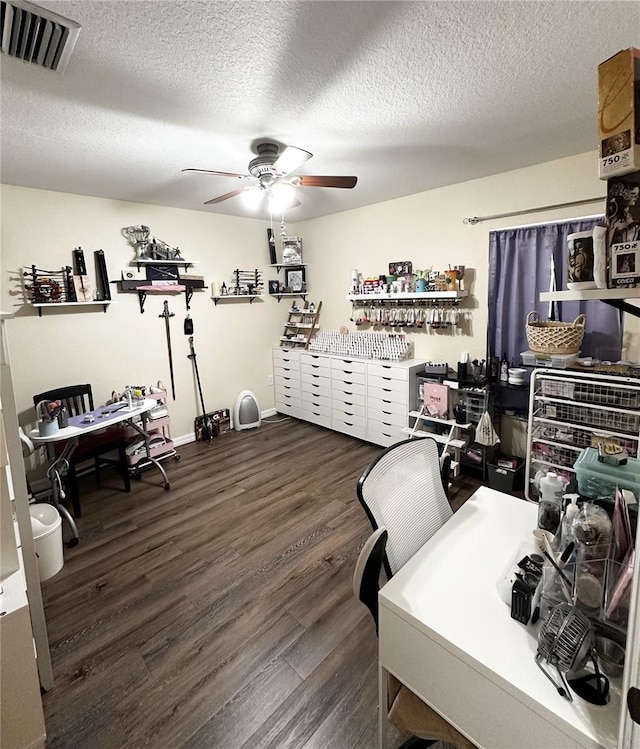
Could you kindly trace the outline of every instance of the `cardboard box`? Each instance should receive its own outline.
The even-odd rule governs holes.
[[[608,287],[613,288],[626,288],[640,286],[640,172],[633,173],[609,179],[607,185],[607,247],[609,272]]]
[[[640,50],[633,48],[619,52],[598,66],[599,100],[599,179],[607,179],[616,175],[623,175],[640,169]]]

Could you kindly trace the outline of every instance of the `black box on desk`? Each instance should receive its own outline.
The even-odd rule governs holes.
[[[510,493],[522,489],[524,485],[524,463],[520,459],[516,468],[511,468],[492,463],[488,464],[488,480],[490,488],[505,493]]]

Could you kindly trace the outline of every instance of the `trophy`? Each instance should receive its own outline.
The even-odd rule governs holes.
[[[129,241],[136,247],[137,253],[137,259],[139,260],[148,258],[147,249],[148,251],[148,240],[150,233],[149,227],[142,225],[137,226],[130,226],[122,230]]]

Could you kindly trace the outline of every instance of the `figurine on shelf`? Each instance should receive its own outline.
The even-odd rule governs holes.
[[[228,295],[228,290],[225,282],[223,282],[220,290],[220,294],[221,296]]]

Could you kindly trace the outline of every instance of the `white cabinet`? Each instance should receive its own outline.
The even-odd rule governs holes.
[[[367,366],[364,361],[336,357],[331,359],[332,371],[332,428],[338,431],[349,434],[360,439],[366,439],[367,411],[366,392]]]
[[[275,348],[273,352],[275,403],[276,410],[281,413],[296,417],[301,417],[301,403],[299,351],[282,348]]]
[[[40,688],[49,689],[53,681],[46,626],[32,532],[24,467],[18,429],[17,415],[4,321],[12,316],[0,314],[0,504],[2,523],[0,558],[0,699],[0,742],[3,747],[44,747],[45,730]],[[12,520],[12,505],[15,509],[16,525]]]
[[[526,494],[529,499],[538,499],[538,493],[535,484],[536,473],[543,471],[554,471],[566,479],[575,478],[573,465],[584,448],[592,446],[595,437],[599,437],[622,445],[632,457],[640,457],[640,379],[585,373],[577,371],[545,369],[533,371],[531,379],[526,472]]]
[[[393,362],[352,359],[332,354],[323,354],[293,349],[274,348],[274,378],[276,410],[382,446],[387,446],[405,438],[401,430],[408,425],[408,413],[415,404],[415,374],[423,369],[424,362],[413,360]]]
[[[329,356],[307,353],[300,353],[301,391],[302,418],[325,427],[331,427],[331,360]]]

